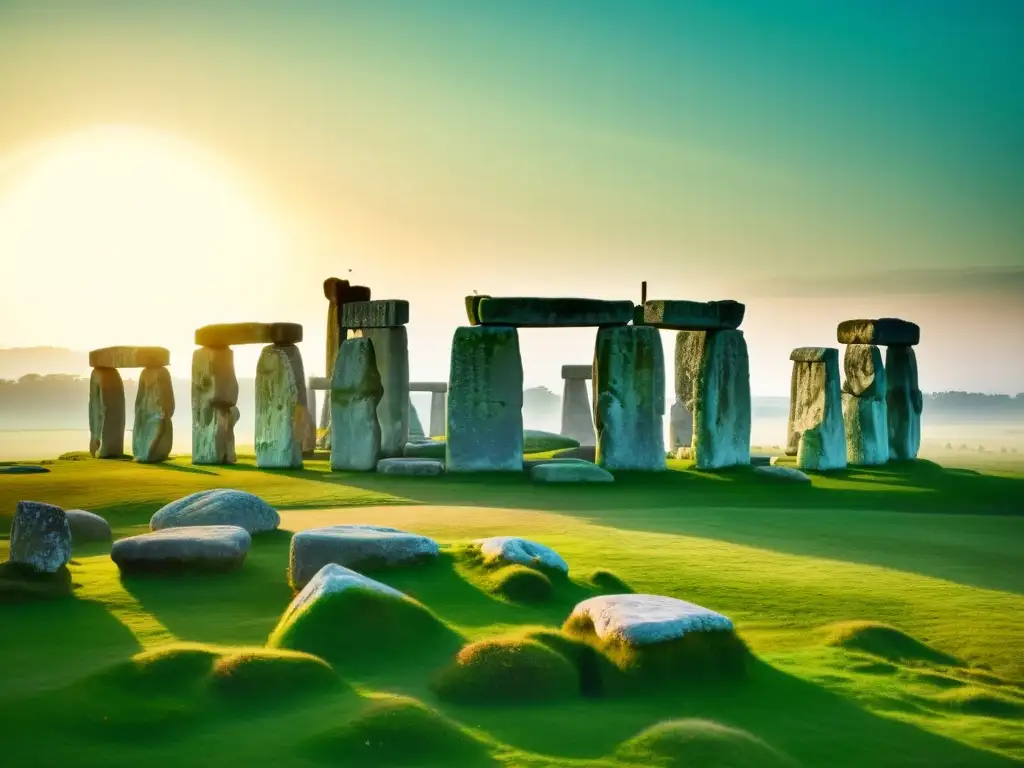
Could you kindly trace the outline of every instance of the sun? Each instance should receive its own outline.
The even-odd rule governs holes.
[[[19,344],[48,344],[81,348],[117,344],[156,344],[188,350],[193,329],[206,323],[253,319],[254,306],[273,313],[274,291],[287,269],[289,242],[284,230],[263,210],[242,178],[215,154],[166,134],[127,126],[101,126],[46,143],[6,163],[0,163],[0,319]]]

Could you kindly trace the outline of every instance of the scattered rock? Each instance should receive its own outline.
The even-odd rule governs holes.
[[[299,469],[303,467],[302,448],[307,426],[307,400],[302,359],[297,346],[272,344],[263,348],[257,365],[255,408],[256,412],[255,441],[256,463],[259,468]]]
[[[709,609],[675,598],[645,594],[626,594],[593,597],[576,605],[569,618],[570,622],[576,619],[589,620],[593,625],[594,632],[601,641],[615,640],[633,646],[649,645],[676,639],[695,632],[721,631],[733,631],[733,625],[730,619]]]
[[[380,460],[377,464],[376,471],[380,474],[410,476],[436,476],[442,474],[444,467],[443,461],[431,459],[409,458],[389,458]]]
[[[889,346],[893,345],[910,346],[920,344],[920,327],[911,322],[895,318],[881,318],[873,320],[860,319],[841,322],[837,329],[837,339],[839,343]]]
[[[122,573],[200,571],[224,572],[241,568],[251,544],[251,538],[248,532],[240,527],[228,525],[209,525],[172,528],[120,539],[112,545],[110,556]]]
[[[657,301],[646,301],[643,307],[643,323],[661,328],[684,331],[736,330],[742,322],[745,312],[745,304],[731,300],[704,302],[678,300]]]
[[[338,525],[297,532],[291,542],[289,578],[293,587],[301,588],[327,564],[332,563],[356,569],[384,568],[432,560],[437,557],[439,550],[437,543],[430,538],[392,528],[364,525]]]
[[[51,471],[48,468],[36,465],[12,464],[14,465],[4,465],[0,466],[0,474],[12,475],[33,474],[49,473]]]
[[[89,412],[90,436],[89,454],[97,458],[120,458],[124,453],[125,411],[125,400],[123,382],[119,372],[114,368],[93,368],[90,379]]]
[[[265,323],[251,322],[208,325],[196,330],[194,339],[196,346],[207,347],[225,347],[234,345],[261,344],[294,345],[301,342],[303,338],[303,327],[298,323]]]
[[[498,560],[525,566],[557,571],[567,574],[569,569],[565,560],[554,550],[546,546],[524,538],[507,536],[499,536],[479,540],[475,543],[479,545],[481,553],[487,562]]]
[[[230,489],[218,488],[194,493],[165,505],[153,515],[150,526],[152,530],[187,527],[210,526],[232,526],[241,528],[252,534],[276,530],[280,523],[280,517],[276,510],[259,497],[247,492]]]
[[[101,516],[84,510],[74,509],[65,511],[72,538],[73,543],[100,541],[109,541],[112,537],[112,532],[109,523]]]
[[[331,455],[331,470],[336,471],[373,471],[380,455],[381,429],[378,420],[378,407],[384,392],[377,364],[374,344],[367,338],[352,338],[345,341],[338,354],[332,380]]]
[[[603,483],[614,482],[614,476],[605,469],[595,464],[581,460],[570,460],[566,461],[546,461],[532,467],[530,471],[531,480],[544,483]]]
[[[385,458],[400,457],[409,436],[409,358],[407,328],[403,327],[366,328],[354,331],[354,338],[368,338],[373,344],[376,367],[379,375],[383,393],[378,404],[376,413],[380,431],[380,441],[379,456]]]
[[[70,561],[72,552],[72,537],[67,518],[63,509],[54,505],[32,501],[18,501],[10,532],[10,563],[25,566],[38,573],[55,573]]]
[[[354,301],[346,303],[341,307],[342,323],[346,328],[355,329],[380,328],[391,328],[408,325],[409,319],[409,302],[405,300],[373,300],[371,301]]]
[[[170,373],[166,368],[154,368],[150,367],[143,370],[139,379],[132,436],[132,447],[134,459],[138,462],[145,463],[162,462],[168,458],[173,444],[173,429],[172,418],[175,408],[175,402]]]
[[[631,301],[609,301],[592,299],[531,297],[481,297],[476,308],[476,315],[481,325],[524,327],[575,327],[598,326],[624,326],[632,320],[634,307]]]
[[[170,364],[170,354],[167,349],[160,347],[118,346],[92,350],[89,354],[89,365],[94,368],[157,368],[166,366]]]
[[[754,472],[777,479],[793,482],[805,483],[809,484],[811,481],[810,477],[798,469],[791,467],[772,465],[765,466],[761,465],[754,467]]]

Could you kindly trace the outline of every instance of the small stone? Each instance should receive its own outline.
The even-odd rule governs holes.
[[[277,529],[280,523],[280,517],[276,510],[259,497],[247,492],[223,488],[218,488],[194,493],[167,504],[151,516],[151,530],[186,527],[211,526],[229,526],[242,528],[252,535]]]
[[[754,472],[775,479],[809,484],[812,481],[808,475],[796,468],[776,465],[759,465],[754,467]]]
[[[281,634],[283,628],[297,619],[308,606],[329,595],[351,589],[366,590],[379,593],[403,600],[409,599],[404,593],[355,571],[335,563],[327,563],[308,579],[283,614],[274,635]]]
[[[894,345],[913,346],[920,343],[920,328],[917,324],[897,318],[881,318],[873,320],[862,319],[842,321],[837,328],[837,339],[839,343],[890,346]]]
[[[121,571],[128,574],[142,572],[167,573],[192,570],[219,572],[231,571],[241,567],[251,544],[251,538],[248,532],[239,527],[226,525],[212,525],[192,527],[177,527],[120,539],[112,545],[110,556]]]
[[[74,509],[65,511],[72,538],[73,543],[78,543],[102,541],[109,541],[112,537],[112,532],[109,523],[101,516],[84,510]]]
[[[561,369],[561,377],[565,380],[592,380],[593,374],[593,364],[579,365],[571,365],[563,365]]]
[[[280,322],[270,323],[249,322],[245,323],[215,324],[202,327],[195,331],[194,341],[197,346],[216,347],[224,347],[236,345],[263,344],[291,345],[301,342],[303,338],[303,329],[300,324]]]
[[[114,367],[93,368],[90,380],[89,411],[90,437],[89,453],[96,458],[120,458],[124,453],[125,411],[125,398],[122,378]]]
[[[72,535],[65,512],[59,506],[33,501],[18,501],[10,530],[10,562],[28,567],[39,573],[55,573],[70,561],[72,552]]]
[[[349,329],[382,328],[391,328],[408,325],[409,319],[409,302],[405,300],[391,300],[356,301],[344,304],[341,311],[342,317],[342,324]]]
[[[93,350],[89,354],[89,365],[94,368],[157,368],[166,366],[170,364],[170,352],[166,349],[161,347],[117,346]]]
[[[384,391],[378,371],[373,343],[367,338],[352,338],[344,342],[338,354],[332,383],[331,450],[331,470],[336,471],[373,471],[380,456],[381,431],[377,416],[379,403]]]
[[[255,441],[256,462],[258,468],[300,469],[303,465],[302,448],[308,426],[304,369],[299,349],[295,346],[273,344],[263,348],[257,365],[255,406],[256,412]]]
[[[698,605],[670,597],[644,594],[625,594],[594,597],[579,603],[572,611],[568,621],[583,618],[591,620],[597,638],[605,642],[616,641],[633,646],[645,646],[677,639],[691,633],[723,631],[733,631],[733,622],[723,615]]]
[[[165,461],[169,456],[173,442],[173,426],[172,419],[175,409],[175,402],[170,373],[166,368],[145,368],[139,378],[132,435],[132,450],[135,461],[143,463],[155,463]]]
[[[631,321],[633,314],[633,304],[629,301],[609,301],[593,299],[532,297],[485,297],[480,300],[476,313],[481,325],[520,327],[576,327],[599,326],[624,326]]]
[[[603,483],[614,482],[614,476],[605,469],[594,464],[580,460],[556,461],[548,461],[533,466],[530,472],[530,477],[534,482],[549,483]]]
[[[736,330],[742,322],[745,312],[745,304],[730,300],[703,302],[679,300],[646,301],[643,306],[643,324],[655,326],[659,328],[685,331]]]
[[[552,548],[524,538],[509,536],[496,536],[475,541],[486,561],[500,560],[510,563],[556,571],[568,574],[569,568],[565,560]]]
[[[388,458],[380,460],[377,464],[376,471],[380,474],[402,476],[436,476],[442,474],[444,467],[443,462],[439,460],[412,458]]]
[[[293,588],[302,588],[327,564],[332,563],[354,569],[381,568],[412,564],[432,560],[437,557],[439,550],[437,543],[429,538],[392,528],[367,525],[338,525],[297,532],[291,542],[289,578]]]

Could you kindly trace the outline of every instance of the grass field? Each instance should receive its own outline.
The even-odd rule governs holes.
[[[621,475],[612,487],[542,487],[520,477],[397,478],[329,472],[325,461],[310,461],[302,472],[260,471],[247,458],[233,468],[192,467],[183,459],[152,466],[88,460],[52,462],[50,474],[0,476],[0,530],[7,530],[17,500],[30,499],[98,512],[123,536],[146,531],[150,515],[166,502],[202,488],[232,487],[257,493],[282,511],[282,528],[290,532],[342,521],[391,525],[436,537],[444,547],[438,563],[373,575],[422,602],[443,622],[446,641],[408,635],[397,648],[360,635],[359,621],[342,628],[357,649],[327,665],[307,656],[262,650],[292,596],[286,581],[289,533],[257,536],[243,569],[229,575],[121,579],[105,544],[77,547],[71,568],[74,598],[0,605],[0,733],[4,766],[424,765],[605,766],[994,766],[1024,762],[1024,471],[1001,463],[998,470],[945,469],[931,462],[817,476],[810,487],[782,485],[744,470],[703,475],[676,461],[663,477]],[[432,684],[459,644],[560,626],[575,603],[611,580],[611,573],[633,590],[681,597],[727,614],[757,659],[746,681],[710,683],[668,678],[642,692],[590,697],[563,693],[540,702],[516,701],[511,680],[494,680],[492,701],[471,704],[438,697]],[[487,576],[461,555],[462,543],[496,533],[528,536],[557,549],[570,564],[572,582],[555,584],[547,601],[520,604],[494,592]]]

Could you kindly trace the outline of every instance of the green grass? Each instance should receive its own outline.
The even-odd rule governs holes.
[[[230,487],[257,493],[279,509],[287,531],[343,522],[389,525],[436,537],[444,549],[435,563],[373,574],[423,607],[390,613],[373,600],[336,605],[315,620],[306,641],[268,644],[293,594],[287,583],[288,532],[256,537],[244,566],[234,573],[121,579],[104,542],[77,547],[69,567],[72,596],[57,582],[53,599],[0,600],[0,733],[4,738],[3,765],[212,766],[422,765],[607,766],[737,765],[872,766],[996,766],[1024,760],[1024,568],[1024,483],[1019,468],[1000,470],[945,469],[930,462],[820,475],[806,488],[764,482],[749,470],[701,474],[674,460],[665,476],[619,475],[615,484],[598,488],[536,486],[523,477],[404,478],[329,472],[325,460],[309,461],[304,471],[260,471],[246,457],[235,468],[193,467],[179,459],[160,466],[86,459],[50,462],[50,474],[0,477],[0,530],[7,530],[17,500],[30,499],[98,512],[109,519],[117,537],[144,532],[153,512],[167,502],[203,488]],[[560,631],[574,603],[597,593],[667,593],[730,615],[749,654],[743,679],[701,681],[670,675],[641,691],[607,684],[631,667],[615,650]],[[497,642],[539,651],[573,685],[540,702],[467,700],[437,695],[435,683],[464,647]],[[500,589],[504,567],[488,568],[465,555],[469,541],[491,535],[522,535],[555,548],[570,564],[570,579],[552,579],[543,600],[515,599]],[[466,678],[481,691],[519,664],[514,652],[501,663]]]

